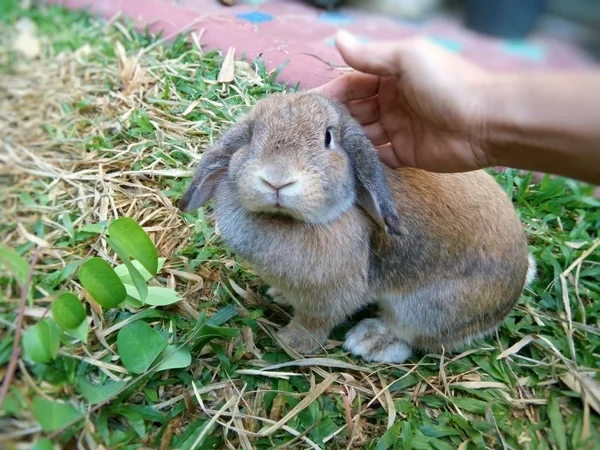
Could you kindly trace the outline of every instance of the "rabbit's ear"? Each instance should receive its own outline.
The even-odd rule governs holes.
[[[196,209],[205,204],[212,196],[217,183],[226,172],[233,154],[243,146],[248,145],[251,139],[251,126],[249,121],[243,121],[234,125],[222,135],[212,148],[205,151],[195,172],[192,180],[178,204],[179,209],[186,212]]]
[[[357,197],[359,205],[379,224],[384,228],[387,233],[397,235],[403,234],[404,230],[399,217],[387,182],[382,164],[371,142],[364,134],[359,124],[346,113],[342,117],[341,144],[351,160],[355,176],[358,183],[357,190]]]

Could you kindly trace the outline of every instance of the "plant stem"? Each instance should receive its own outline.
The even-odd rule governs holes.
[[[41,247],[37,247],[30,265],[30,267],[26,281],[21,287],[19,307],[19,312],[15,330],[15,335],[13,343],[13,349],[10,360],[0,393],[0,408],[1,410],[8,392],[8,389],[14,375],[19,357],[21,353],[20,342],[27,296],[32,279],[35,266],[40,255]]]

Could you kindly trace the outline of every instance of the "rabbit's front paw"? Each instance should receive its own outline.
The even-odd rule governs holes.
[[[268,295],[272,298],[274,302],[282,306],[291,306],[291,304],[284,295],[278,288],[274,287],[270,287],[267,291],[267,295]]]
[[[278,331],[277,336],[284,342],[299,353],[302,354],[310,354],[315,352],[321,348],[321,344],[320,340],[296,322],[292,321],[285,327]]]
[[[411,347],[394,335],[392,331],[382,320],[371,318],[369,319],[364,319],[348,332],[343,347],[351,353],[361,357],[367,361],[393,363],[402,363],[411,356],[412,352]]]

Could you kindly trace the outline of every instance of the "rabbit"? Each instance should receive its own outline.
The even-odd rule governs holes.
[[[332,329],[372,302],[379,304],[380,316],[362,320],[346,334],[343,349],[370,362],[402,363],[415,352],[457,350],[475,338],[491,333],[510,312],[535,271],[535,261],[529,256],[527,238],[511,201],[494,179],[483,170],[456,174],[432,173],[412,168],[390,169],[381,163],[373,145],[343,105],[317,92],[272,94],[258,102],[249,113],[222,135],[212,148],[205,151],[178,205],[186,213],[197,209],[214,197],[215,221],[226,244],[272,287],[268,292],[277,301],[295,309],[291,322],[277,332],[282,341],[301,354],[312,354],[325,345]]]

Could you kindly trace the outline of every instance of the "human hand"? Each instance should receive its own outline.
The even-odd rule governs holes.
[[[357,41],[348,32],[340,31],[336,38],[336,45],[346,63],[357,71],[339,77],[315,90],[345,103],[352,114],[363,126],[365,132],[376,147],[382,160],[391,167],[409,166],[437,172],[459,172],[479,169],[490,166],[490,162],[485,150],[486,128],[484,109],[490,106],[484,101],[486,89],[492,76],[478,67],[424,39],[412,39],[400,42],[364,44]]]

